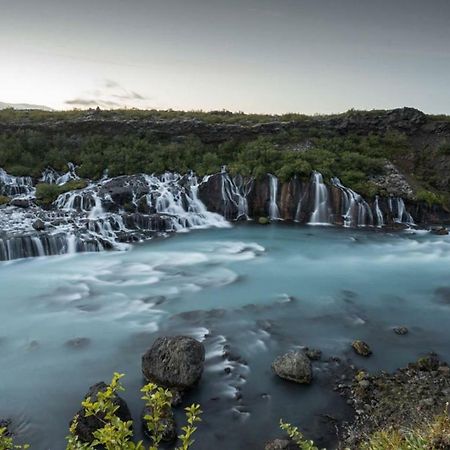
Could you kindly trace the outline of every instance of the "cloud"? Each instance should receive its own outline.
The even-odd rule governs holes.
[[[94,90],[87,91],[78,97],[66,100],[65,104],[70,106],[79,107],[94,107],[98,106],[107,108],[130,107],[146,107],[144,103],[150,99],[135,91],[126,89],[126,88],[116,81],[111,79],[105,79],[101,82],[101,86]]]

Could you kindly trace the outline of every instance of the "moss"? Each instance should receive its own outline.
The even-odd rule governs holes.
[[[269,218],[265,217],[259,217],[258,222],[261,225],[268,225],[270,222]]]
[[[4,205],[9,203],[10,202],[10,198],[6,196],[0,195],[0,205]]]
[[[56,200],[59,195],[70,191],[82,189],[87,186],[87,182],[81,179],[79,180],[73,180],[61,186],[54,184],[41,183],[37,184],[36,189],[36,201],[38,205],[43,206],[49,206]]]

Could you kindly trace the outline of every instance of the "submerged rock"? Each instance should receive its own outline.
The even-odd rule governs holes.
[[[77,414],[77,425],[75,431],[76,434],[82,442],[91,443],[94,439],[93,433],[104,426],[102,414],[95,416],[86,416],[84,408],[81,408]],[[131,414],[125,401],[119,396],[117,394],[113,400],[114,405],[119,406],[115,414],[123,421],[131,421]],[[89,396],[92,401],[96,401],[98,392],[106,391],[107,386],[103,381],[91,386],[85,397],[86,400]]]
[[[91,340],[88,338],[76,338],[66,341],[64,345],[67,347],[77,349],[81,349],[86,347],[90,344]]]
[[[397,327],[393,328],[393,330],[396,334],[400,335],[404,335],[408,334],[409,331],[407,327],[401,326],[399,327]]]
[[[302,384],[310,384],[313,375],[312,370],[311,360],[301,351],[291,351],[281,356],[277,357],[272,364],[272,368],[279,377]]]
[[[270,223],[270,219],[266,217],[259,217],[258,222],[261,225],[268,225]]]
[[[142,370],[146,379],[164,387],[171,388],[187,389],[192,387],[201,377],[203,370],[205,358],[205,349],[202,343],[192,338],[185,336],[176,336],[172,337],[162,337],[157,339],[149,350],[142,356]]]
[[[352,347],[357,354],[361,356],[367,357],[371,355],[373,353],[372,352],[368,344],[363,341],[359,340],[356,340],[352,342]]]
[[[298,446],[292,441],[287,439],[276,439],[274,440],[269,442],[265,445],[264,450],[298,450]]]

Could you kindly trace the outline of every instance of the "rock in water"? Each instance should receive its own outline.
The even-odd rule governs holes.
[[[97,416],[86,416],[84,408],[81,408],[77,414],[78,418],[77,419],[76,434],[82,442],[91,443],[94,439],[93,433],[104,426],[101,415]],[[116,395],[112,402],[119,407],[115,414],[123,421],[131,421],[131,414],[125,401],[120,396]],[[90,397],[92,401],[96,401],[98,392],[106,390],[107,386],[103,381],[91,386],[84,399]]]
[[[181,389],[187,389],[193,386],[201,377],[203,370],[205,358],[205,349],[203,344],[192,338],[184,336],[176,336],[172,337],[162,337],[157,339],[149,350],[142,356],[142,370],[146,379],[164,387],[169,388],[173,387]]]
[[[352,342],[352,347],[357,354],[361,356],[367,357],[371,355],[373,353],[372,352],[368,344],[363,341],[357,340],[356,340]]]
[[[302,384],[309,384],[312,379],[312,368],[310,360],[302,351],[292,351],[281,356],[277,357],[272,364],[272,368],[279,377]]]
[[[431,232],[432,234],[439,235],[448,235],[449,233],[449,232],[446,227],[442,226],[444,227],[432,229]]]
[[[37,231],[41,231],[45,230],[45,223],[39,218],[35,220],[32,225],[35,230]]]
[[[270,219],[266,217],[259,217],[258,222],[261,225],[268,225],[270,223]]]
[[[397,327],[393,328],[393,330],[396,334],[401,335],[406,335],[409,331],[407,327],[401,326],[399,327]]]
[[[298,446],[292,441],[287,439],[276,439],[274,440],[269,442],[265,445],[264,450],[298,450]]]

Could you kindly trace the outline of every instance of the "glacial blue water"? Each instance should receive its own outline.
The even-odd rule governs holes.
[[[194,401],[202,403],[204,418],[197,435],[196,449],[258,449],[269,439],[279,436],[278,422],[281,417],[298,425],[311,437],[332,449],[334,428],[327,415],[340,419],[349,415],[345,402],[333,389],[336,363],[327,359],[337,357],[373,371],[392,370],[432,350],[450,362],[450,237],[425,234],[397,233],[304,226],[271,225],[266,227],[246,224],[227,229],[211,229],[184,233],[134,246],[131,251],[81,254],[20,260],[0,264],[0,418],[12,417],[17,435],[38,450],[63,450],[69,422],[89,386],[101,380],[108,381],[114,371],[124,372],[125,397],[137,421],[141,411],[139,388],[143,385],[140,367],[141,355],[160,334],[187,334],[202,339],[208,351],[205,371],[199,386],[186,397],[186,402]],[[314,364],[314,381],[311,386],[301,386],[280,380],[272,374],[270,364],[275,356],[298,346],[321,348],[324,362]],[[374,351],[372,358],[364,359],[353,354],[349,344],[356,338],[366,340]],[[241,357],[241,361],[228,361],[222,357],[224,344],[229,346],[231,353]],[[398,336],[391,329],[403,324],[411,330],[407,336]],[[75,345],[67,342],[81,338]]]

